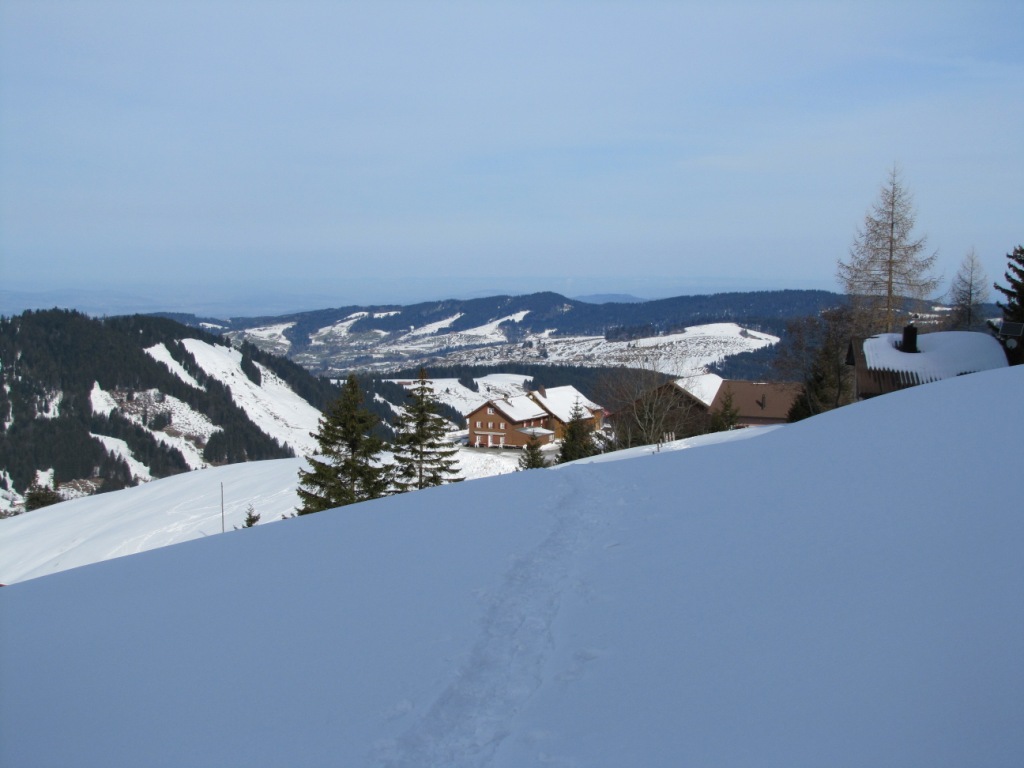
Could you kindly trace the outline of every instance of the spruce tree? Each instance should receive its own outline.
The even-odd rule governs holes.
[[[339,398],[332,403],[320,421],[318,431],[311,434],[318,441],[319,455],[306,457],[311,470],[300,469],[298,492],[301,504],[297,512],[302,515],[381,497],[386,493],[389,483],[388,468],[379,465],[379,454],[383,447],[383,441],[370,433],[380,420],[363,406],[363,393],[355,376],[350,374]]]
[[[247,506],[246,515],[243,527],[248,528],[254,527],[261,520],[261,515],[255,512],[255,506],[251,503]]]
[[[1012,253],[1007,255],[1008,265],[1004,276],[1007,282],[1006,287],[994,283],[994,288],[1006,298],[1007,302],[996,302],[997,306],[1002,310],[1004,322],[1024,322],[1024,245],[1016,246]],[[1004,346],[1009,361],[1011,365],[1021,364],[1024,360],[1024,338],[1015,338],[1015,345],[1009,346]]]
[[[542,453],[539,440],[533,435],[527,443],[519,460],[518,464],[519,470],[525,470],[539,468],[544,468],[546,465],[544,457]]]
[[[394,451],[396,464],[393,479],[394,492],[400,493],[459,481],[457,455],[459,450],[448,440],[446,423],[438,414],[438,401],[425,370],[421,367],[417,381],[410,390],[404,413],[395,423],[396,437]]]
[[[562,441],[557,461],[560,464],[595,455],[598,451],[592,436],[593,429],[591,420],[586,418],[582,407],[577,399],[570,412],[570,420],[566,423]]]
[[[737,425],[739,416],[739,409],[735,406],[732,391],[727,386],[722,401],[720,409],[712,414],[710,422],[710,432],[716,432],[727,431],[733,429]]]

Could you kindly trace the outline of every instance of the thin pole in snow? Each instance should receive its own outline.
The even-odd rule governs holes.
[[[221,497],[221,506],[222,528],[222,533],[226,532],[225,531],[224,502],[224,491],[223,482],[220,483]]]

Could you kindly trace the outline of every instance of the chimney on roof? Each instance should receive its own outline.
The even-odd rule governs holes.
[[[542,398],[546,398],[546,390],[545,386],[541,385],[540,387],[539,385],[538,390],[537,390]]]
[[[916,326],[911,322],[903,328],[903,334],[902,341],[899,348],[902,352],[909,353],[915,353],[919,352],[917,345],[917,338],[918,332]]]

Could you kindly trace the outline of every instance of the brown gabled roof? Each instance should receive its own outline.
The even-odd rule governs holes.
[[[789,411],[801,391],[801,384],[789,382],[757,382],[737,380],[726,380],[721,385],[709,409],[711,411],[720,411],[727,393],[731,392],[733,400],[733,407],[739,411],[739,423],[753,423],[782,422],[786,421]]]

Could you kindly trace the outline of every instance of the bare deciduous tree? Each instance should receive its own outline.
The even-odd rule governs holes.
[[[979,324],[979,305],[984,303],[989,299],[988,279],[973,248],[964,257],[950,288],[949,299],[953,309],[952,318],[952,327],[968,330]]]
[[[903,186],[898,167],[894,165],[874,204],[868,213],[851,246],[848,261],[838,261],[837,276],[849,298],[855,313],[858,334],[867,335],[880,332],[892,332],[896,329],[897,317],[903,298],[926,299],[939,285],[940,279],[929,275],[938,254],[926,255],[926,237],[914,238],[912,232],[915,222],[915,213],[910,192]]]
[[[676,378],[659,372],[653,363],[646,362],[636,368],[622,368],[602,378],[598,387],[600,400],[610,413],[609,422],[614,432],[616,449],[660,443],[673,436],[680,438],[704,431],[704,413],[672,383]]]

